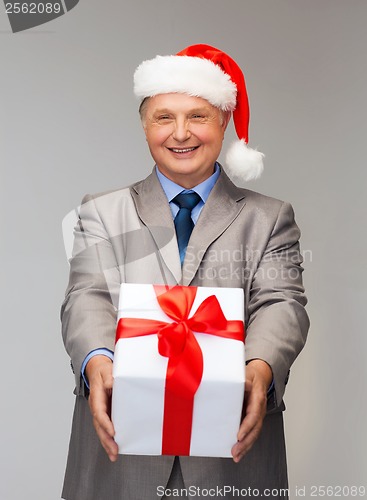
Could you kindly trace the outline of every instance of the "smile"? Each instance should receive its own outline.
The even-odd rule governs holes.
[[[196,146],[196,147],[182,149],[172,148],[167,148],[172,152],[181,154],[191,152],[197,149],[200,146]]]

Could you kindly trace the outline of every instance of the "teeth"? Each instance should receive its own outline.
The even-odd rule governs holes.
[[[183,149],[179,149],[171,148],[172,151],[176,153],[185,153],[190,152],[196,149],[197,148],[193,147],[191,148]]]

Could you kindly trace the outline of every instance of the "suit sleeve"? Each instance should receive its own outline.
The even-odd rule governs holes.
[[[249,303],[249,320],[247,328],[246,347],[247,359],[262,359],[272,367],[277,405],[281,403],[288,377],[290,367],[303,347],[306,339],[309,326],[309,322],[305,307],[307,300],[305,296],[302,280],[302,258],[299,245],[300,232],[295,222],[293,210],[290,204],[282,203],[265,250],[261,258],[252,282]]]
[[[86,395],[86,388],[81,375],[81,366],[86,356],[94,349],[105,348],[114,351],[114,344],[116,324],[118,292],[120,283],[120,274],[113,247],[98,212],[96,200],[88,195],[82,201],[79,219],[74,230],[74,239],[73,254],[70,260],[70,272],[69,281],[64,301],[61,308],[62,334],[66,350],[70,356],[76,384],[76,395]]]

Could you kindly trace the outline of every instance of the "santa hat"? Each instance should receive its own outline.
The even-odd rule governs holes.
[[[225,53],[213,47],[202,44],[187,47],[175,55],[165,56],[158,56],[153,59],[145,61],[139,65],[134,74],[134,94],[142,100],[147,97],[168,93],[182,93],[205,99],[214,106],[225,111],[232,111],[235,128],[239,140],[234,142],[229,148],[226,158],[226,164],[228,172],[233,179],[246,181],[258,178],[262,174],[264,154],[248,147],[249,105],[244,76],[236,62]]]

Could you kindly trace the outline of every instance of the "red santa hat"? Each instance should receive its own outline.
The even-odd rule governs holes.
[[[225,53],[209,45],[199,44],[187,47],[175,55],[165,56],[157,56],[153,59],[145,61],[139,65],[134,74],[134,94],[142,100],[155,95],[169,93],[182,93],[203,98],[216,107],[225,111],[232,111],[235,128],[239,140],[234,142],[230,147],[226,156],[226,165],[229,175],[236,180],[250,180],[258,178],[263,170],[263,153],[248,147],[249,105],[244,76],[240,68],[234,60]]]

